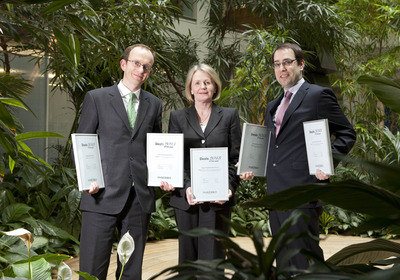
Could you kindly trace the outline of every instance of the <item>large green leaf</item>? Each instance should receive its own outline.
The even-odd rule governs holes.
[[[18,149],[17,141],[15,140],[14,135],[8,127],[1,121],[0,122],[0,144],[4,150],[8,153],[10,157],[15,158],[17,153]]]
[[[368,161],[346,157],[337,157],[343,162],[348,162],[353,163],[359,166],[375,175],[379,178],[375,184],[379,185],[387,190],[395,193],[400,195],[400,185],[397,183],[400,182],[400,166],[395,164],[389,165],[385,163],[376,162]]]
[[[3,104],[11,105],[16,107],[25,108],[23,109],[27,110],[24,104],[19,100],[11,98],[8,98],[0,97],[0,103],[5,103]]]
[[[43,15],[54,12],[68,5],[78,1],[79,0],[58,0],[56,1],[51,1],[52,3],[44,8],[42,11],[43,13]]]
[[[54,132],[38,131],[40,132],[28,132],[19,134],[15,136],[15,139],[18,141],[26,141],[24,140],[39,138],[52,137],[65,138],[62,135]]]
[[[38,220],[38,222],[43,231],[52,236],[54,236],[65,240],[69,239],[76,243],[77,244],[79,244],[79,241],[73,236],[67,232],[55,226],[49,222],[42,220]]]
[[[0,102],[0,120],[10,129],[16,129],[15,123],[13,118],[4,104]]]
[[[367,264],[382,260],[391,257],[400,257],[400,243],[382,239],[377,239],[369,242],[351,245],[341,250],[329,258],[327,261],[336,265],[355,264]]]
[[[350,278],[353,280],[375,280],[379,279],[384,280],[397,280],[399,279],[400,271],[400,266],[396,266],[394,267],[389,269],[385,269],[373,272],[368,274],[369,275],[364,275],[356,277]]]
[[[40,259],[44,259],[46,261],[51,263],[54,262],[58,262],[63,261],[69,259],[71,259],[71,256],[63,254],[41,254],[43,255],[38,255],[31,257],[30,261],[35,261]],[[18,264],[21,264],[29,262],[29,260],[27,259],[25,260],[19,261]]]
[[[69,39],[69,46],[72,51],[73,57],[73,66],[76,68],[78,68],[80,61],[80,43],[78,37],[73,34],[70,34]]]
[[[16,203],[8,206],[3,210],[2,215],[2,222],[6,224],[13,221],[19,221],[19,219],[27,214],[32,208],[29,206],[25,204],[21,203]]]
[[[367,85],[373,92],[381,102],[390,108],[397,113],[400,113],[400,80],[391,79],[384,77],[377,77],[366,75],[364,75],[359,77],[357,81],[361,84]]]
[[[89,274],[90,273],[84,272],[76,271],[76,273],[84,278],[84,279],[89,280],[98,280],[98,278]]]
[[[31,279],[51,280],[51,267],[49,263],[43,258],[40,258],[36,260],[30,262],[32,277],[31,276],[30,278],[29,267],[27,262],[20,263],[16,263],[11,265],[14,272],[16,276],[21,277],[25,277]]]
[[[340,207],[352,211],[378,217],[384,217],[394,219],[400,217],[400,196],[380,187],[352,180],[337,183],[321,184],[316,184],[297,186],[287,190],[262,197],[260,200],[243,203],[243,207],[264,207],[277,210],[286,210],[293,209],[309,202],[320,200]]]

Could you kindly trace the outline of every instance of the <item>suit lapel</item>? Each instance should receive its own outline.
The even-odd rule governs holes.
[[[199,136],[204,137],[204,134],[200,126],[196,111],[194,104],[193,106],[189,107],[185,112],[186,118],[189,124],[192,128]]]
[[[211,114],[205,130],[204,133],[205,137],[207,138],[208,136],[217,125],[220,121],[222,117],[222,109],[218,106],[214,104],[213,103]]]
[[[118,89],[117,84],[113,85],[115,86],[112,86],[109,94],[111,99],[110,101],[111,105],[119,116],[123,122],[129,130],[131,129],[125,107],[120,93]]]
[[[268,127],[273,128],[275,127],[275,125],[273,121],[274,115],[284,95],[283,92],[278,98],[270,102],[271,106],[270,110],[267,112],[265,113],[270,115],[268,116],[266,116],[267,124]],[[272,134],[275,136],[275,128]]]
[[[139,102],[139,106],[135,123],[132,135],[133,136],[136,134],[140,127],[146,116],[149,105],[148,97],[148,93],[146,91],[142,90],[140,92]]]
[[[281,126],[279,135],[281,135],[282,130],[286,129],[285,128],[285,125],[290,117],[293,113],[299,106],[303,100],[307,93],[309,87],[307,82],[304,82],[302,86],[299,89],[293,98],[285,113]]]

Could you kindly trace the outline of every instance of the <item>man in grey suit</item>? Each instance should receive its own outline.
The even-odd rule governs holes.
[[[161,118],[162,104],[159,99],[141,88],[142,84],[146,81],[151,73],[155,58],[152,50],[147,45],[137,44],[127,48],[120,62],[120,66],[124,73],[121,81],[113,86],[89,91],[86,95],[83,104],[78,133],[96,133],[98,137],[105,184],[105,188],[100,189],[96,183],[92,184],[91,189],[83,193],[80,208],[82,212],[82,225],[80,241],[80,271],[88,273],[104,280],[106,279],[116,228],[120,236],[129,231],[135,242],[135,250],[129,261],[125,265],[121,279],[141,279],[143,255],[146,241],[151,212],[155,210],[154,193],[152,188],[147,187],[146,144],[146,133],[161,133]],[[117,280],[121,272],[121,264],[119,260],[116,274]],[[134,112],[130,120],[127,115],[130,107]]]
[[[302,50],[297,44],[286,43],[277,47],[272,56],[276,79],[282,85],[284,92],[276,99],[268,103],[266,110],[266,120],[265,124],[272,132],[267,165],[267,193],[273,193],[285,190],[298,185],[321,182],[325,182],[330,178],[319,169],[315,176],[309,174],[305,141],[303,126],[303,122],[321,119],[328,119],[330,133],[333,138],[331,146],[332,154],[346,155],[354,145],[356,138],[355,132],[337,102],[334,92],[330,89],[306,82],[303,77],[304,61]],[[311,250],[323,259],[323,253],[318,241],[319,233],[319,217],[322,213],[322,206],[317,203],[310,203],[299,208],[300,211],[308,217],[308,221],[303,219],[291,227],[287,234],[308,232],[315,236],[315,240],[308,238],[298,239],[291,243],[278,254],[277,265],[281,267],[287,267],[291,266],[297,269],[306,269],[309,265],[307,258],[299,253],[284,263],[283,256],[291,249],[306,249]],[[294,210],[285,212],[277,211],[270,211],[270,224],[273,235],[277,234],[283,224]]]

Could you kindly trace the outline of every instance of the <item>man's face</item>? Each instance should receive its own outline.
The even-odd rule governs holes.
[[[302,77],[302,73],[304,66],[304,61],[299,62],[295,60],[295,55],[292,49],[280,49],[275,52],[274,57],[274,63],[280,63],[279,67],[275,66],[274,69],[276,78],[279,83],[284,87],[285,91],[289,89],[295,85]],[[285,66],[281,63],[287,62],[291,62],[289,61],[294,61],[290,65]]]
[[[124,85],[132,91],[138,90],[141,86],[149,77],[151,72],[151,68],[154,62],[154,58],[152,54],[148,49],[140,47],[135,47],[130,52],[128,60],[122,59],[120,62],[121,69],[124,71],[123,77],[123,81]]]

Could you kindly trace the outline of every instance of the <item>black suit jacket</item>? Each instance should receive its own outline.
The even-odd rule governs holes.
[[[293,98],[284,116],[278,137],[275,136],[275,127],[273,121],[273,116],[283,97],[283,94],[278,98],[268,104],[266,110],[266,125],[272,132],[267,165],[267,192],[272,193],[284,190],[297,185],[318,182],[315,175],[310,175],[308,166],[306,149],[303,126],[303,122],[308,121],[328,118],[330,135],[335,137],[331,144],[333,154],[345,155],[350,151],[354,144],[356,139],[356,134],[348,120],[341,109],[333,92],[331,89],[322,87],[304,82]],[[335,167],[338,163],[339,162],[335,162]]]
[[[146,133],[161,133],[161,120],[162,103],[158,98],[141,89],[136,122],[132,132],[122,98],[116,84],[111,87],[96,89],[88,92],[83,103],[78,133],[94,133],[98,134],[99,143],[103,172],[105,183],[105,188],[100,190],[97,194],[91,195],[83,192],[80,208],[87,211],[110,214],[117,214],[124,208],[133,182],[135,190],[143,210],[149,213],[155,210],[154,200],[154,189],[147,187],[146,144]]]
[[[184,188],[173,191],[170,202],[172,206],[186,211],[190,206],[186,199],[186,188],[191,187],[190,174],[190,148],[223,147],[228,147],[229,159],[229,176],[230,188],[233,194],[230,200],[222,205],[212,204],[214,210],[220,208],[233,206],[235,202],[234,197],[235,192],[239,184],[239,178],[236,174],[237,170],[234,165],[238,162],[240,147],[241,135],[240,122],[237,109],[231,108],[224,108],[213,104],[210,117],[204,133],[201,128],[198,119],[194,106],[180,110],[171,112],[169,124],[169,133],[184,133]]]

